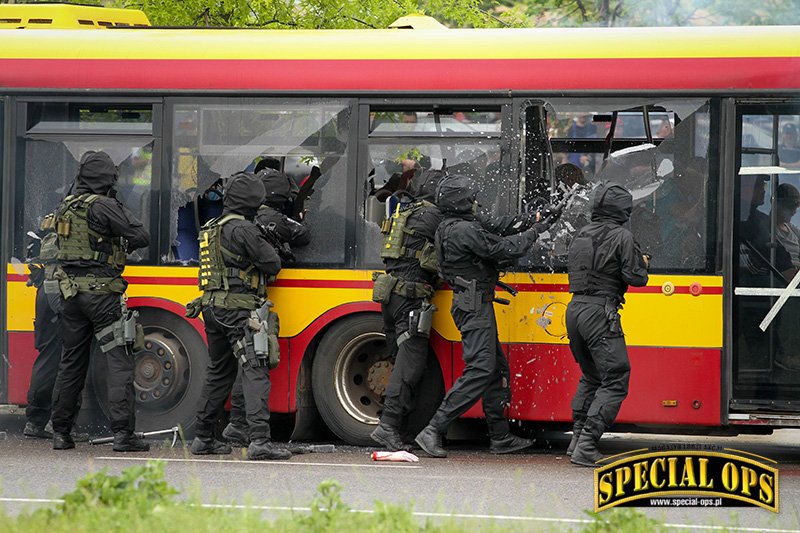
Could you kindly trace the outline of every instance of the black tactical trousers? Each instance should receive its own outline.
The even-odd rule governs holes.
[[[509,368],[507,360],[498,338],[496,321],[492,302],[481,302],[479,309],[475,312],[466,312],[455,307],[451,308],[451,313],[462,336],[463,357],[465,364],[464,373],[456,380],[429,424],[443,434],[452,422],[475,404],[479,399],[483,399],[483,408],[491,438],[499,438],[509,433],[509,425],[505,413],[506,406],[510,403]]]
[[[234,356],[233,346],[243,337],[250,311],[246,310],[232,310],[215,307],[206,307],[203,311],[203,315],[208,343],[210,360],[197,414],[196,433],[200,438],[210,438],[214,436],[214,429],[223,412],[225,403],[232,389],[240,363]],[[242,366],[242,387],[245,406],[245,414],[252,441],[270,437],[268,400],[271,386],[267,367],[254,367],[248,364]]]
[[[91,348],[95,333],[121,318],[120,294],[81,292],[72,298],[63,301],[60,317],[61,331],[64,346],[53,396],[52,422],[54,431],[60,433],[70,433],[80,406],[80,399],[90,362]],[[107,377],[110,425],[113,432],[135,429],[134,385],[134,356],[126,346],[117,346],[105,353],[97,351],[97,356],[107,358],[108,373]],[[113,334],[108,334],[98,341],[101,345],[111,341]]]
[[[388,304],[382,304],[382,312],[387,344],[390,354],[394,359],[394,366],[385,392],[384,407],[381,421],[400,431],[405,418],[416,407],[415,390],[423,376],[426,368],[428,351],[428,337],[413,334],[406,338],[398,347],[397,338],[402,337],[409,327],[409,311],[422,309],[423,299],[409,299],[397,294],[393,293]]]
[[[35,307],[34,338],[35,347],[38,354],[33,366],[27,398],[26,419],[37,427],[44,427],[50,419],[53,393],[63,346],[60,329],[58,314],[48,300],[43,288],[39,287],[36,294]]]
[[[566,323],[571,351],[582,372],[580,380],[572,403],[574,421],[587,420],[586,428],[597,438],[612,425],[628,392],[629,387],[630,367],[624,336],[620,333],[612,335],[606,307],[599,304],[571,301],[568,306],[566,314]]]

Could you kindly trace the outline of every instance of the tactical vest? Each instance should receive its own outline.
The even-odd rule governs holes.
[[[243,216],[237,214],[229,213],[208,222],[203,226],[199,235],[200,266],[198,278],[198,287],[204,291],[223,291],[228,292],[230,288],[229,282],[230,278],[238,278],[259,297],[266,296],[266,285],[260,273],[252,263],[245,269],[226,266],[225,261],[226,257],[239,263],[248,262],[248,258],[234,253],[223,246],[221,242],[222,229],[225,224],[233,220],[244,220]]]
[[[404,259],[417,261],[422,269],[429,272],[438,272],[438,264],[433,243],[418,234],[416,230],[408,227],[408,220],[411,215],[425,207],[436,207],[428,201],[419,201],[402,208],[399,202],[392,216],[384,220],[381,230],[384,235],[384,242],[380,257],[384,259]],[[413,236],[425,240],[421,249],[408,247],[407,236]]]
[[[66,197],[55,215],[55,227],[58,238],[58,252],[57,259],[62,262],[67,261],[94,261],[102,263],[106,263],[115,269],[122,270],[125,265],[125,253],[121,245],[121,239],[105,236],[91,229],[88,222],[88,208],[101,196],[87,193],[78,196],[72,195]],[[111,254],[96,250],[92,246],[90,237],[94,237],[96,243],[109,242],[112,250]]]
[[[615,226],[605,225],[595,237],[580,233],[571,243],[568,254],[569,292],[576,294],[586,294],[609,293],[621,296],[625,291],[624,283],[620,277],[601,272],[595,269],[595,257],[597,248],[605,239],[607,235]]]
[[[439,225],[436,234],[436,243],[435,247],[441,274],[448,283],[454,287],[455,277],[461,277],[468,281],[474,279],[478,281],[479,289],[483,291],[493,290],[499,275],[498,269],[494,268],[490,261],[475,257],[470,262],[447,260],[446,250],[451,246],[450,241],[452,232],[459,223],[468,224],[473,223],[459,218],[448,218]]]

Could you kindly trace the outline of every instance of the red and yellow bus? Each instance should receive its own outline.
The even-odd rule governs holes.
[[[281,319],[281,364],[272,374],[271,410],[295,415],[295,437],[309,436],[320,419],[342,440],[368,444],[392,365],[387,358],[378,305],[371,301],[371,273],[379,268],[380,226],[384,208],[373,195],[408,156],[427,168],[454,168],[480,179],[482,208],[497,214],[514,213],[560,187],[555,178],[565,164],[579,167],[579,181],[621,180],[635,192],[632,231],[653,257],[650,283],[629,292],[622,317],[632,366],[630,395],[619,414],[619,425],[684,431],[760,431],[800,423],[800,291],[786,289],[790,276],[778,266],[785,222],[774,207],[785,184],[800,189],[799,153],[790,140],[800,121],[800,27],[565,29],[415,29],[411,28],[376,30],[298,31],[124,28],[96,32],[50,29],[0,30],[0,159],[2,171],[2,260],[8,272],[0,287],[0,404],[23,405],[33,361],[33,289],[26,287],[25,236],[64,195],[85,149],[105,149],[120,167],[119,197],[147,223],[152,246],[128,260],[128,305],[139,310],[147,335],[147,347],[136,355],[136,385],[140,428],[191,427],[208,356],[201,321],[183,318],[183,305],[197,295],[196,228],[219,208],[213,184],[267,156],[280,158],[287,173],[301,180],[315,164],[323,171],[306,206],[312,240],[281,273],[269,292]],[[569,297],[564,260],[569,236],[586,217],[586,203],[576,199],[564,222],[503,277],[520,292],[509,306],[497,306],[500,337],[510,361],[513,397],[508,416],[531,423],[568,423],[579,372],[569,350],[563,316]],[[448,313],[452,292],[439,291],[429,361],[414,420],[422,424],[463,369],[459,335]],[[104,360],[97,356],[92,365],[90,386],[104,405]],[[758,326],[782,294],[790,296],[763,332]],[[481,417],[479,405],[464,416]]]

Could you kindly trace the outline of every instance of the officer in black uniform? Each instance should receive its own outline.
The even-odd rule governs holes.
[[[641,252],[630,231],[623,226],[630,218],[633,200],[631,193],[619,184],[604,182],[596,190],[592,202],[591,222],[579,230],[570,245],[568,263],[570,292],[574,294],[566,311],[566,325],[572,352],[583,373],[572,403],[574,431],[567,453],[575,464],[592,467],[603,457],[596,447],[600,437],[613,423],[628,392],[630,366],[619,314],[628,286],[645,286],[648,281],[649,257]]]
[[[240,363],[242,368],[242,385],[250,442],[247,453],[250,460],[275,459],[288,459],[292,454],[287,450],[274,447],[271,442],[268,401],[270,389],[269,368],[274,368],[278,363],[277,317],[272,317],[268,309],[271,304],[266,298],[267,280],[277,275],[281,267],[280,257],[253,220],[265,196],[264,187],[260,179],[249,173],[240,173],[231,177],[225,188],[222,215],[206,224],[200,233],[200,262],[199,285],[205,294],[187,306],[187,316],[195,316],[202,309],[209,349],[210,360],[196,420],[196,436],[189,450],[196,455],[232,453],[230,446],[215,439],[214,428],[223,413],[224,405],[231,391]]]
[[[310,236],[307,228],[304,224],[289,217],[284,213],[291,211],[293,187],[289,176],[263,163],[271,164],[278,163],[275,159],[268,158],[258,163],[263,167],[256,175],[263,183],[266,194],[265,200],[258,211],[255,220],[262,232],[268,236],[270,243],[276,250],[284,263],[294,260],[293,249],[305,246],[310,243]],[[240,446],[248,446],[250,441],[245,413],[245,403],[242,387],[241,370],[233,386],[231,401],[230,421],[221,434],[229,443]]]
[[[118,177],[117,167],[106,153],[89,151],[83,156],[72,194],[66,197],[51,218],[50,229],[56,229],[59,249],[58,256],[59,266],[53,276],[63,296],[60,318],[63,349],[54,391],[52,416],[54,449],[69,449],[75,446],[70,434],[79,409],[79,402],[89,364],[92,339],[94,335],[108,363],[108,392],[110,425],[114,433],[113,450],[118,451],[146,451],[150,447],[134,435],[135,424],[134,359],[130,345],[134,339],[127,334],[135,329],[135,316],[126,309],[123,298],[127,283],[122,277],[126,253],[149,245],[149,236],[143,225],[115,196],[114,186]]]
[[[63,345],[60,331],[58,314],[61,306],[60,294],[47,295],[43,285],[48,272],[51,278],[56,265],[58,249],[55,242],[56,234],[51,231],[35,239],[29,247],[33,256],[29,266],[30,273],[27,285],[36,287],[34,333],[34,346],[39,353],[33,365],[27,398],[26,417],[27,421],[23,432],[26,437],[34,438],[53,439],[52,430],[47,428],[50,419],[52,404],[52,395],[57,375]],[[41,238],[46,239],[46,244],[41,247]]]
[[[447,453],[441,446],[442,437],[450,424],[481,398],[491,438],[490,449],[491,453],[510,453],[531,445],[533,441],[513,436],[504,411],[510,400],[510,380],[508,363],[499,341],[493,304],[495,286],[499,279],[499,267],[525,255],[540,233],[549,227],[548,222],[539,222],[523,231],[527,224],[507,218],[504,223],[478,220],[474,214],[477,192],[477,185],[465,175],[448,175],[440,181],[436,191],[436,204],[446,217],[436,231],[435,244],[441,275],[454,290],[451,314],[462,335],[464,371],[450,390],[428,425],[414,439],[426,453],[434,457],[446,457]],[[510,233],[504,237],[498,233]]]
[[[427,362],[430,325],[435,307],[430,303],[438,280],[438,264],[433,243],[436,230],[443,218],[441,211],[432,203],[436,186],[443,175],[442,171],[418,169],[410,184],[411,193],[397,192],[388,200],[390,208],[395,205],[390,218],[385,221],[382,229],[385,236],[381,254],[385,267],[385,273],[375,274],[373,300],[381,303],[387,345],[394,365],[385,393],[384,406],[379,425],[371,434],[372,439],[392,451],[406,449],[401,436],[401,428],[415,405],[415,389],[424,374]]]

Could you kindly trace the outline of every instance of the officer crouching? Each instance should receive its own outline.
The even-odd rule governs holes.
[[[123,297],[128,283],[122,278],[127,253],[149,245],[149,236],[141,223],[115,196],[114,186],[118,177],[117,167],[106,153],[89,151],[83,155],[73,192],[63,200],[55,213],[45,218],[43,230],[56,229],[58,245],[58,267],[44,283],[46,293],[60,292],[62,297],[60,319],[63,349],[54,391],[52,417],[54,450],[75,448],[71,432],[80,404],[80,398],[89,364],[93,334],[108,363],[108,392],[110,425],[114,434],[113,449],[120,452],[147,451],[150,446],[134,435],[135,423],[134,358],[130,344],[143,342],[143,332],[135,323],[136,313],[127,310]]]
[[[628,286],[645,286],[648,281],[649,257],[641,253],[630,231],[623,226],[630,218],[633,200],[630,192],[620,185],[604,182],[596,189],[592,204],[591,222],[578,232],[570,245],[568,263],[569,289],[573,296],[566,311],[566,324],[571,350],[583,373],[572,403],[574,427],[573,437],[567,451],[572,463],[592,467],[604,457],[597,448],[600,437],[613,423],[628,392],[630,371],[630,366],[619,314]]]
[[[266,298],[266,286],[269,279],[277,275],[281,267],[279,256],[253,221],[265,195],[263,182],[251,174],[240,173],[231,177],[225,188],[222,215],[204,225],[200,233],[200,268],[198,280],[203,296],[187,305],[187,316],[196,317],[202,309],[210,359],[196,420],[196,435],[190,449],[194,455],[231,454],[231,447],[215,438],[214,429],[223,412],[224,406],[236,378],[238,364],[242,369],[242,387],[250,439],[247,455],[249,460],[288,459],[292,454],[287,450],[274,447],[271,442],[268,402],[270,388],[269,369],[277,366],[279,359],[277,315],[270,310],[271,304]]]

